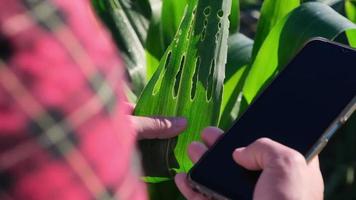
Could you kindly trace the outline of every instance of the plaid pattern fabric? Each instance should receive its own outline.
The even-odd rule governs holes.
[[[95,18],[89,0],[0,0],[0,195],[0,199],[120,199],[141,200],[146,199],[145,186],[139,179],[139,163],[135,154],[135,135],[126,116],[128,110],[124,103],[123,80],[124,74],[120,60],[109,36]]]

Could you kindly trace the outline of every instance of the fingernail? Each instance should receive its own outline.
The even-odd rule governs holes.
[[[181,128],[186,127],[187,123],[187,120],[184,118],[177,118],[174,120],[174,124],[177,128]]]
[[[180,178],[185,178],[186,174],[184,173],[179,173],[174,176]]]
[[[202,145],[202,143],[197,141],[193,141],[192,143],[191,141],[191,145],[200,145],[198,146]]]
[[[246,147],[239,147],[241,148],[236,148],[234,151],[234,153],[238,153],[237,154],[242,152],[245,148]]]
[[[233,156],[235,159],[239,157],[241,153],[245,148],[243,146],[242,148],[238,148],[234,150],[233,155]]]

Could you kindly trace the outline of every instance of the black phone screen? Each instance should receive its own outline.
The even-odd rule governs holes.
[[[305,155],[312,147],[326,130],[340,114],[356,95],[356,51],[327,42],[319,40],[313,40],[306,45],[288,65],[262,93],[234,125],[203,157],[193,168],[190,173],[190,177],[194,182],[230,199],[252,199],[254,187],[259,174],[249,172],[236,164],[232,158],[232,153],[235,148],[247,146],[259,138],[267,137],[294,149]]]

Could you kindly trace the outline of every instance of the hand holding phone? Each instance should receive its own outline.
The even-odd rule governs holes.
[[[260,138],[250,145],[246,147],[236,149],[232,155],[236,163],[249,170],[264,170],[258,180],[254,193],[254,200],[262,199],[266,200],[283,199],[312,199],[319,200],[323,199],[323,181],[319,166],[318,158],[317,157],[307,164],[304,157],[298,152],[288,147],[266,138]],[[215,128],[208,128],[203,131],[202,136],[204,144],[200,143],[193,143],[189,148],[189,155],[195,163],[205,152],[221,135],[221,131]],[[203,200],[207,199],[199,193],[193,191],[190,187],[185,174],[178,174],[176,177],[176,184],[183,194],[188,200],[195,199]]]
[[[356,60],[356,50],[322,39],[314,39],[306,44],[293,60],[279,74],[272,82],[254,101],[235,123],[209,150],[189,172],[188,181],[192,187],[210,198],[219,199],[248,200],[253,198],[256,187],[261,182],[260,175],[264,177],[267,170],[272,168],[263,165],[261,155],[270,156],[264,148],[257,158],[260,158],[259,166],[263,171],[254,172],[247,170],[252,166],[237,165],[232,156],[235,149],[255,144],[259,138],[269,138],[298,152],[305,157],[304,166],[294,160],[294,156],[285,156],[281,160],[294,163],[299,168],[307,168],[306,163],[312,161],[320,152],[338,129],[343,126],[356,109],[356,68],[354,64]],[[268,190],[275,188],[277,183],[270,182]],[[310,189],[307,183],[301,182],[306,191]],[[295,173],[290,170],[290,174],[299,178]],[[259,167],[253,166],[254,171]],[[292,152],[284,150],[283,153]],[[279,187],[285,186],[282,183]]]

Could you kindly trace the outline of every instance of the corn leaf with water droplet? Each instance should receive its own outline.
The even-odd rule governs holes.
[[[142,151],[144,169],[147,176],[146,180],[150,182],[158,182],[172,176],[176,172],[186,172],[191,168],[192,164],[187,155],[187,147],[192,141],[200,140],[200,133],[206,126],[218,124],[223,85],[225,64],[226,63],[228,31],[229,25],[228,17],[231,6],[231,0],[190,0],[179,29],[173,41],[166,51],[156,72],[144,90],[136,106],[135,115],[148,116],[156,115],[167,116],[183,116],[187,118],[189,124],[187,130],[177,138],[165,140],[148,140],[140,141],[140,147]]]

